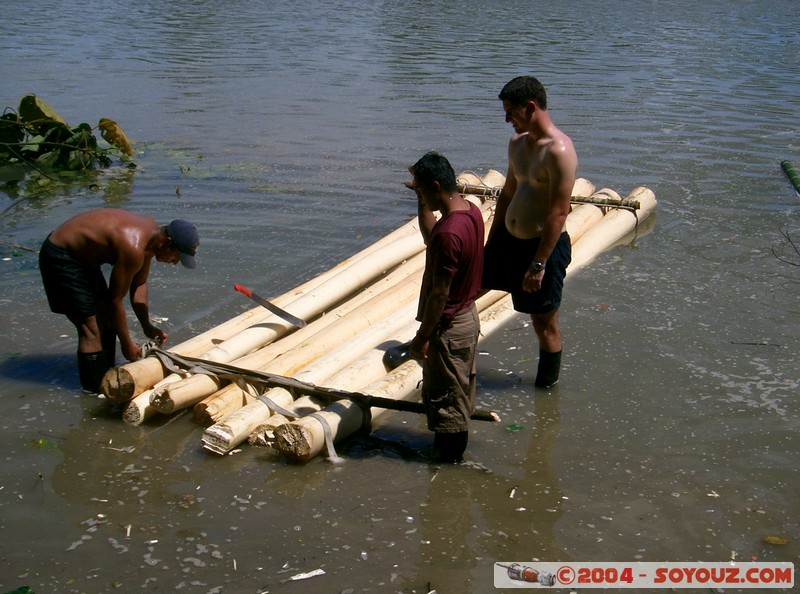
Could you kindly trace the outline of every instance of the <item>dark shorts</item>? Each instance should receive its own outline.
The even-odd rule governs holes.
[[[508,231],[505,225],[500,225],[493,233],[485,248],[482,288],[511,292],[514,309],[520,312],[532,314],[545,313],[558,308],[561,304],[563,285],[567,267],[571,261],[571,242],[567,232],[563,232],[547,261],[541,289],[533,293],[522,290],[522,281],[526,272],[534,258],[539,245],[539,238],[523,240],[513,237]]]
[[[101,268],[95,265],[88,265],[75,260],[67,251],[52,244],[48,237],[42,245],[39,255],[39,267],[51,311],[72,317],[87,318],[98,314],[98,302],[106,300],[108,287]]]
[[[427,357],[423,362],[423,379],[422,398],[426,408],[428,429],[435,432],[448,433],[467,431],[470,416],[474,412],[476,391],[476,367],[475,360],[480,324],[477,309],[474,304],[471,308],[458,313],[450,324],[444,328],[438,328],[430,338]]]

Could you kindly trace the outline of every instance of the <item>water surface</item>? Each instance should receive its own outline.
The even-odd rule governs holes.
[[[0,590],[28,585],[36,592],[168,591],[215,592],[489,592],[495,561],[723,561],[731,559],[798,562],[798,320],[798,256],[782,233],[800,237],[800,200],[779,168],[782,158],[800,164],[796,73],[800,48],[792,2],[484,2],[304,2],[273,6],[258,2],[27,3],[9,6],[0,45],[2,101],[13,108],[26,92],[38,93],[72,123],[110,117],[118,121],[137,148],[136,171],[118,168],[55,190],[23,183],[0,194],[0,240],[34,250],[60,221],[88,207],[111,206],[142,212],[165,222],[180,216],[196,223],[203,236],[199,269],[153,267],[150,308],[178,343],[251,307],[230,288],[238,281],[273,297],[339,262],[408,220],[416,209],[403,187],[407,166],[430,148],[444,152],[458,170],[504,169],[509,134],[496,93],[513,75],[535,74],[548,88],[551,116],[579,148],[580,176],[624,194],[640,184],[654,189],[659,205],[650,232],[604,254],[568,280],[561,315],[566,349],[561,383],[550,394],[533,392],[535,355],[530,324],[519,315],[481,344],[480,405],[503,415],[500,425],[473,424],[467,465],[437,469],[414,456],[431,438],[418,418],[395,413],[372,435],[344,446],[345,465],[318,460],[301,467],[267,459],[254,447],[223,458],[204,453],[191,415],[133,428],[103,402],[81,393],[74,368],[75,337],[68,321],[48,312],[33,252],[2,243],[0,266],[0,394],[2,461],[0,469]],[[292,575],[320,568],[326,573],[304,582],[284,582]],[[772,534],[791,542],[778,548],[761,541]]]

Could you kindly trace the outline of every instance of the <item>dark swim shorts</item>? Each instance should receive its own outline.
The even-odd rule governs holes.
[[[73,317],[87,318],[97,314],[99,301],[105,300],[108,292],[108,287],[100,266],[88,265],[75,260],[67,251],[52,244],[48,237],[42,245],[39,255],[39,267],[51,311]]]
[[[527,239],[518,239],[510,234],[505,225],[500,225],[493,233],[485,248],[482,288],[511,292],[514,309],[520,312],[534,314],[548,312],[558,308],[561,302],[563,285],[567,267],[571,261],[571,242],[567,232],[563,231],[546,264],[541,290],[531,293],[522,290],[522,283],[525,273],[534,259],[539,243],[539,238]]]

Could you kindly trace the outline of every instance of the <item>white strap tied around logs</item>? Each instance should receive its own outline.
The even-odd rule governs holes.
[[[256,396],[256,399],[261,402],[266,406],[272,411],[276,413],[280,414],[288,418],[297,418],[297,413],[282,407],[276,403],[272,399],[268,397],[266,392]]]
[[[296,413],[288,410],[277,404],[264,393],[259,394],[254,385],[232,370],[229,365],[221,364],[210,361],[201,363],[196,360],[191,361],[172,353],[154,346],[147,351],[148,356],[156,356],[167,370],[180,375],[193,374],[202,374],[230,379],[273,411],[290,418],[297,418]],[[308,416],[315,418],[320,424],[323,430],[328,460],[334,463],[340,463],[345,460],[337,454],[334,447],[332,430],[324,416],[318,413],[312,413]],[[359,406],[363,415],[363,426],[369,428],[371,424],[371,409],[367,406]],[[294,383],[288,378],[284,378],[286,384]],[[250,372],[254,377],[258,377],[259,372]],[[179,367],[176,363],[180,363],[184,367]],[[248,370],[236,370],[245,373]],[[295,380],[295,384],[301,384]],[[285,389],[291,389],[290,385]]]
[[[331,462],[336,464],[344,462],[344,459],[337,454],[334,447],[331,427],[323,415],[315,412],[307,416],[312,417],[318,421],[322,427],[326,447],[327,459]]]

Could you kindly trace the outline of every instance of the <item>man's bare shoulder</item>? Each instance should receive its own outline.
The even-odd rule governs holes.
[[[572,140],[568,135],[557,128],[554,128],[551,136],[552,140],[551,149],[554,153],[568,153],[575,154],[575,149]]]
[[[77,214],[58,227],[51,235],[51,240],[54,244],[70,251],[75,256],[92,263],[115,263],[121,257],[137,259],[143,255],[148,240],[159,227],[153,218],[122,210],[112,209],[97,209]]]

